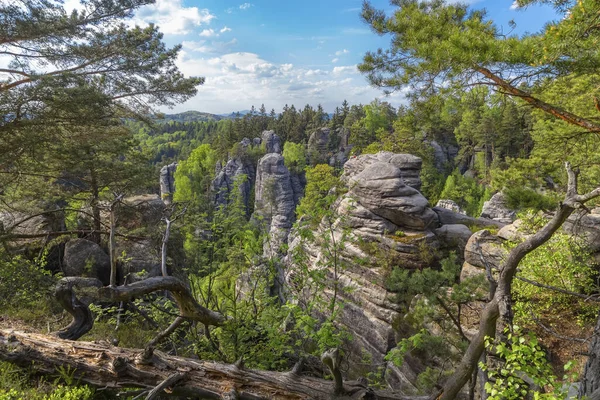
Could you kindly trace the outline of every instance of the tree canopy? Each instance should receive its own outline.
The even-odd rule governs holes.
[[[600,34],[597,21],[600,5],[594,0],[568,1],[519,1],[518,6],[525,6],[535,3],[549,3],[565,14],[565,18],[547,24],[541,32],[520,36],[504,32],[490,21],[483,10],[470,10],[465,4],[447,4],[442,0],[425,1],[411,0],[392,0],[398,8],[391,16],[372,7],[368,2],[364,3],[362,17],[377,34],[392,36],[390,48],[367,53],[359,69],[366,74],[373,85],[392,91],[409,84],[417,94],[433,93],[453,85],[464,87],[476,85],[489,85],[499,92],[522,99],[534,107],[587,131],[600,132],[600,124],[596,120],[574,110],[545,101],[536,95],[536,88],[558,78],[574,74],[598,74],[600,53],[597,44]],[[589,92],[588,109],[594,109],[595,88]]]

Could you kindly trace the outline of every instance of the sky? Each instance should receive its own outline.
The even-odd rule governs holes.
[[[155,4],[139,9],[134,18],[136,23],[142,25],[152,22],[158,25],[164,34],[164,41],[171,46],[181,43],[182,47],[177,63],[182,72],[189,76],[202,76],[206,78],[205,84],[199,87],[197,96],[171,109],[160,110],[170,113],[194,110],[219,114],[248,109],[253,105],[258,109],[263,103],[268,110],[274,109],[279,113],[285,104],[302,107],[306,104],[321,105],[330,113],[346,99],[350,104],[366,104],[379,97],[396,106],[404,102],[404,93],[400,91],[386,98],[381,90],[371,87],[365,77],[358,72],[356,67],[366,52],[388,47],[390,38],[377,36],[359,18],[362,0],[252,0],[248,2],[237,0],[157,0]],[[518,11],[509,0],[467,0],[471,7],[486,9],[489,17],[508,32],[508,21],[513,20],[517,23],[516,34],[539,31],[545,23],[558,17],[549,6],[536,6]],[[390,12],[394,10],[387,0],[371,0],[372,6]],[[79,0],[65,0],[65,8],[72,7]]]

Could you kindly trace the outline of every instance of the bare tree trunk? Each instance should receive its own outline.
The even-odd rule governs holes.
[[[403,400],[426,400],[424,396],[407,396],[389,391],[374,391],[357,382],[345,382],[344,387],[345,396],[334,396],[334,382],[300,375],[290,372],[280,372],[247,370],[231,365],[171,356],[156,351],[150,363],[139,363],[143,350],[124,349],[96,343],[68,341],[42,335],[0,329],[0,359],[30,368],[33,362],[36,369],[43,373],[55,373],[58,367],[70,366],[74,371],[74,377],[81,382],[108,389],[121,390],[128,388],[139,388],[153,395],[159,394],[166,395],[163,390],[168,388],[171,394],[193,398],[220,399],[224,398],[290,400],[310,399],[323,400],[335,398],[344,399]]]

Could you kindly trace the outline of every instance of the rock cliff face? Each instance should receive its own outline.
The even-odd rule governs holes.
[[[213,182],[214,201],[216,205],[222,205],[226,204],[237,180],[243,175],[247,178],[243,182],[239,184],[240,195],[242,196],[242,202],[245,206],[248,212],[250,209],[250,204],[251,194],[254,184],[256,173],[255,166],[248,160],[244,158],[234,158],[227,161],[225,167],[221,168],[217,168],[216,176]]]
[[[345,128],[339,128],[335,130],[328,128],[320,128],[312,133],[309,138],[307,150],[311,163],[315,164],[320,163],[328,164],[331,166],[341,168],[347,160],[352,146],[348,144],[348,140],[350,132]]]
[[[270,153],[261,158],[258,163],[255,193],[255,210],[254,217],[262,224],[269,235],[269,239],[265,244],[265,256],[273,257],[280,253],[281,246],[287,242],[289,232],[295,219],[296,199],[301,195],[294,192],[294,187],[290,173],[284,163],[283,155],[275,153]]]
[[[161,198],[166,204],[170,204],[173,199],[173,194],[175,191],[175,187],[174,174],[177,168],[177,163],[172,163],[161,168],[160,173],[160,190]]]
[[[337,295],[344,304],[339,321],[346,326],[353,336],[350,365],[360,365],[360,358],[366,350],[374,365],[386,365],[386,381],[394,388],[407,392],[414,392],[415,372],[407,362],[400,369],[384,361],[384,357],[400,338],[393,326],[401,317],[399,306],[393,300],[394,294],[387,289],[386,280],[393,268],[409,269],[426,268],[436,264],[437,251],[441,249],[451,249],[462,253],[471,233],[467,225],[489,225],[495,222],[481,219],[476,219],[444,209],[439,211],[431,208],[427,200],[418,190],[421,185],[420,177],[421,159],[412,155],[381,152],[377,154],[355,157],[346,162],[342,178],[348,190],[334,205],[338,219],[330,225],[323,221],[316,235],[317,238],[328,238],[328,242],[343,243],[340,258],[344,267],[335,274],[330,266],[326,271],[329,280],[337,280],[339,288]],[[301,245],[309,256],[309,268],[321,269],[332,263],[328,258],[328,252],[318,240],[314,242],[305,242],[293,234],[289,243],[292,250]],[[294,276],[293,263],[289,259],[287,273],[290,278]],[[331,297],[333,284],[328,284],[324,290],[325,295]],[[365,373],[364,369],[354,371],[357,376]]]

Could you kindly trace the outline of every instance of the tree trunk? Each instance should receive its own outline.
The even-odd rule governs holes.
[[[579,397],[587,396],[584,398],[591,400],[600,400],[600,313],[599,313],[596,327],[594,331],[594,335],[591,341],[589,350],[588,359],[583,374],[579,391]]]
[[[157,351],[149,363],[140,363],[142,351],[114,347],[107,344],[63,340],[38,334],[26,333],[0,329],[0,359],[26,367],[31,367],[32,363],[40,373],[55,373],[58,368],[68,366],[75,370],[74,377],[83,383],[114,390],[122,390],[126,388],[141,388],[155,395],[157,386],[161,392],[167,388],[172,394],[194,398],[213,399],[231,398],[242,399],[338,399],[426,400],[424,396],[407,396],[389,391],[375,391],[367,388],[359,382],[345,382],[344,387],[345,396],[334,396],[334,385],[331,381],[299,375],[291,372],[278,372],[247,370],[231,365],[171,356]]]

